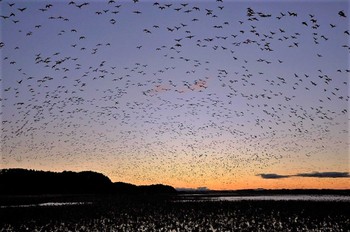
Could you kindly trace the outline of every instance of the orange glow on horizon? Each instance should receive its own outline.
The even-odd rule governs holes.
[[[231,190],[254,189],[326,189],[350,189],[350,178],[346,177],[342,178],[327,178],[305,177],[293,177],[277,179],[264,179],[259,176],[246,176],[234,179],[230,182],[223,178],[216,179],[218,178],[207,179],[204,184],[199,181],[195,181],[189,182],[185,180],[180,180],[177,178],[166,178],[164,179],[160,178],[154,181],[139,181],[139,180],[130,178],[120,179],[109,174],[108,170],[91,170],[103,174],[110,178],[112,182],[125,182],[137,185],[163,184],[172,186],[175,188],[183,188],[196,189],[202,187],[212,190]],[[40,170],[46,171],[61,172],[68,169],[57,168],[46,169],[22,166],[18,166],[16,167],[0,167],[3,168],[20,168]],[[69,169],[71,171],[81,172],[82,171],[86,171],[89,169]]]

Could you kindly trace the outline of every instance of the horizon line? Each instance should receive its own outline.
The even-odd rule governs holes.
[[[50,172],[57,173],[70,172],[77,173],[88,172],[92,172],[104,175],[106,177],[112,182],[110,183],[122,183],[129,184],[137,186],[147,186],[161,184],[161,185],[165,185],[173,187],[176,191],[191,192],[200,192],[221,191],[264,191],[285,190],[331,190],[346,191],[350,191],[350,188],[302,188],[304,187],[296,188],[284,188],[286,187],[278,188],[280,187],[272,188],[264,188],[260,187],[254,188],[226,189],[228,188],[216,189],[211,189],[205,186],[193,187],[176,187],[172,185],[162,183],[158,182],[159,183],[144,184],[140,185],[132,183],[121,181],[112,181],[110,177],[105,174],[104,173],[91,170],[76,171],[66,170],[61,171],[41,170],[37,169],[19,168],[0,168],[0,173],[5,170],[20,170],[35,171]]]

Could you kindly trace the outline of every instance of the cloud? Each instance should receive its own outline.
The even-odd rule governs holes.
[[[261,176],[264,179],[279,179],[293,177],[304,177],[323,178],[349,178],[350,176],[349,172],[312,172],[310,173],[300,173],[293,175],[284,175],[272,173],[261,174],[257,174],[257,176]]]
[[[308,177],[325,178],[345,178],[350,177],[350,174],[347,172],[314,172],[310,173],[299,173],[293,176],[302,177]]]
[[[207,88],[208,87],[207,82],[208,81],[204,80],[198,79],[200,80],[196,80],[190,87],[191,90],[196,91],[200,91]]]
[[[256,176],[260,176],[264,179],[279,179],[291,177],[288,175],[282,175],[271,173],[268,174],[259,174]]]
[[[168,84],[157,84],[159,85],[155,85],[153,88],[143,92],[144,95],[149,96],[147,95],[153,96],[160,93],[164,92],[169,91],[171,90],[171,86]]]
[[[157,93],[168,91],[171,90],[171,86],[167,84],[158,84],[160,85],[156,85],[153,90],[156,94]]]

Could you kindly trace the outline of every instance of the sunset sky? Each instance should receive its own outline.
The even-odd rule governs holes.
[[[210,189],[287,188],[349,188],[349,67],[349,1],[177,1],[47,1],[12,1],[2,0],[0,4],[1,46],[1,155],[0,168],[23,168],[56,171],[70,170],[75,171],[91,170],[105,174],[113,181],[127,182],[139,185],[161,183],[183,188],[206,187]]]

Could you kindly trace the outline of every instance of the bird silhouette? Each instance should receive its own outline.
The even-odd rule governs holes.
[[[339,10],[338,15],[342,17],[346,17],[345,13],[343,12],[345,11],[340,11]]]

